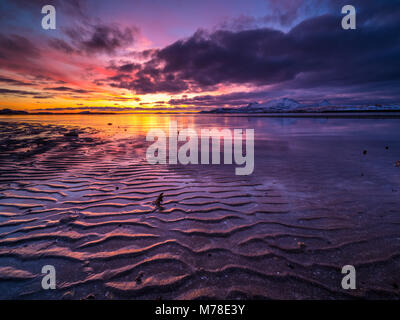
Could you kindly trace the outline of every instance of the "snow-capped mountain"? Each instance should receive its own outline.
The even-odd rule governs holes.
[[[306,104],[302,106],[301,111],[313,111],[326,109],[326,108],[334,106],[335,105],[331,103],[326,99],[325,99],[319,103],[311,104]]]
[[[237,108],[219,108],[208,111],[205,111],[205,113],[257,113],[280,112],[292,112],[301,108],[305,106],[292,99],[287,98],[283,98],[269,101],[265,103],[261,103],[255,102],[251,103],[246,106]]]
[[[238,110],[249,112],[276,112],[278,111],[283,112],[288,111],[292,111],[301,107],[302,107],[302,105],[296,101],[292,99],[287,98],[283,98],[283,99],[272,100],[265,103],[260,104],[256,102],[255,103],[251,103],[247,106],[246,107],[238,108]]]
[[[325,99],[320,103],[317,105],[321,107],[332,106],[332,104],[327,100]]]
[[[313,104],[302,104],[290,98],[284,98],[280,99],[272,100],[265,103],[260,103],[254,102],[242,107],[236,108],[220,108],[207,111],[201,111],[204,113],[283,113],[300,112],[305,113],[320,112],[324,112],[367,111],[400,111],[400,105],[378,105],[380,104],[372,105],[336,105],[325,99],[322,102]]]

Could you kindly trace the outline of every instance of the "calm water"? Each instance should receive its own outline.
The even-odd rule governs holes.
[[[50,298],[72,297],[77,299],[93,293],[96,298],[160,298],[183,299],[207,297],[226,298],[305,298],[398,297],[400,254],[400,168],[395,167],[396,160],[400,160],[400,119],[365,119],[235,117],[215,115],[54,115],[1,117],[0,121],[15,121],[68,126],[91,127],[97,129],[96,138],[107,142],[94,147],[72,152],[56,148],[32,160],[28,167],[12,161],[2,164],[2,197],[0,201],[0,263],[0,277],[12,273],[15,277],[0,283],[1,297]],[[240,128],[255,129],[255,169],[251,176],[234,176],[235,165],[148,165],[143,155],[149,143],[144,138],[149,129],[160,128],[168,132],[169,121],[176,121],[179,128]],[[40,266],[46,263],[55,265],[60,278],[60,289],[50,293],[40,290]],[[348,263],[357,267],[358,290],[347,292],[341,289],[341,267]],[[163,209],[155,207],[154,201],[160,192],[164,193]],[[27,213],[25,205],[33,205],[32,210]]]

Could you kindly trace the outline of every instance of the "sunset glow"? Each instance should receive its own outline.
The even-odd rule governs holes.
[[[393,82],[389,84],[383,81],[398,71],[398,53],[386,39],[397,29],[394,13],[387,11],[383,23],[374,25],[376,17],[372,14],[382,9],[379,4],[360,7],[359,28],[352,33],[340,29],[341,2],[323,1],[310,3],[302,1],[253,1],[250,6],[243,1],[206,1],[201,3],[190,1],[53,1],[57,11],[56,30],[42,30],[40,6],[47,1],[1,1],[0,10],[4,13],[1,19],[0,47],[0,107],[33,112],[80,112],[85,111],[110,112],[191,112],[218,107],[233,107],[289,96],[302,102],[314,102],[322,96],[334,103],[393,103],[399,101],[399,93],[393,90]],[[385,61],[394,61],[390,70],[385,68],[378,56],[385,56]],[[377,76],[372,80],[366,76],[374,72]],[[329,53],[330,60],[320,59]],[[349,78],[350,70],[358,70]]]

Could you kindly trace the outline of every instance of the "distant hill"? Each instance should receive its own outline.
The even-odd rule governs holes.
[[[258,112],[283,112],[292,111],[302,107],[302,104],[301,104],[294,100],[288,98],[285,98],[281,99],[268,101],[267,103],[260,104],[256,102],[254,103],[250,103],[247,107],[238,108],[243,111]]]
[[[0,110],[0,114],[3,115],[15,115],[24,114],[28,114],[28,112],[24,111],[16,110],[6,109],[8,108]]]
[[[258,113],[281,112],[291,112],[299,110],[305,106],[298,102],[292,99],[287,98],[278,99],[269,101],[265,103],[259,103],[255,102],[251,103],[246,106],[237,108],[222,108],[214,109],[209,111],[205,111],[202,113]]]
[[[116,112],[94,112],[90,111],[74,112],[53,112],[47,111],[33,112],[29,112],[17,110],[7,109],[4,109],[0,110],[0,115],[50,115],[55,115],[76,114],[84,114],[84,115],[88,114],[92,115],[105,114],[116,114]]]
[[[326,99],[319,103],[313,104],[302,104],[293,99],[285,98],[273,100],[264,103],[260,103],[254,102],[242,107],[236,108],[219,108],[200,112],[203,113],[283,113],[300,112],[304,113],[321,112],[325,112],[368,111],[400,111],[400,105],[378,105],[380,104],[372,105],[336,105],[331,103]]]

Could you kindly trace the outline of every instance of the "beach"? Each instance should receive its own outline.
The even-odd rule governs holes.
[[[20,115],[0,117],[0,299],[312,299],[398,299],[400,295],[400,169],[394,165],[400,158],[400,142],[399,119],[360,117],[341,118],[326,116],[308,118],[211,115]],[[146,134],[150,128],[166,129],[171,121],[176,121],[180,128],[249,128],[255,130],[254,173],[237,177],[234,165],[149,164],[146,160]],[[351,264],[357,269],[357,290],[343,290],[341,268]],[[43,265],[54,265],[57,276],[57,290],[43,290],[41,286]],[[155,203],[162,192],[162,203]]]

